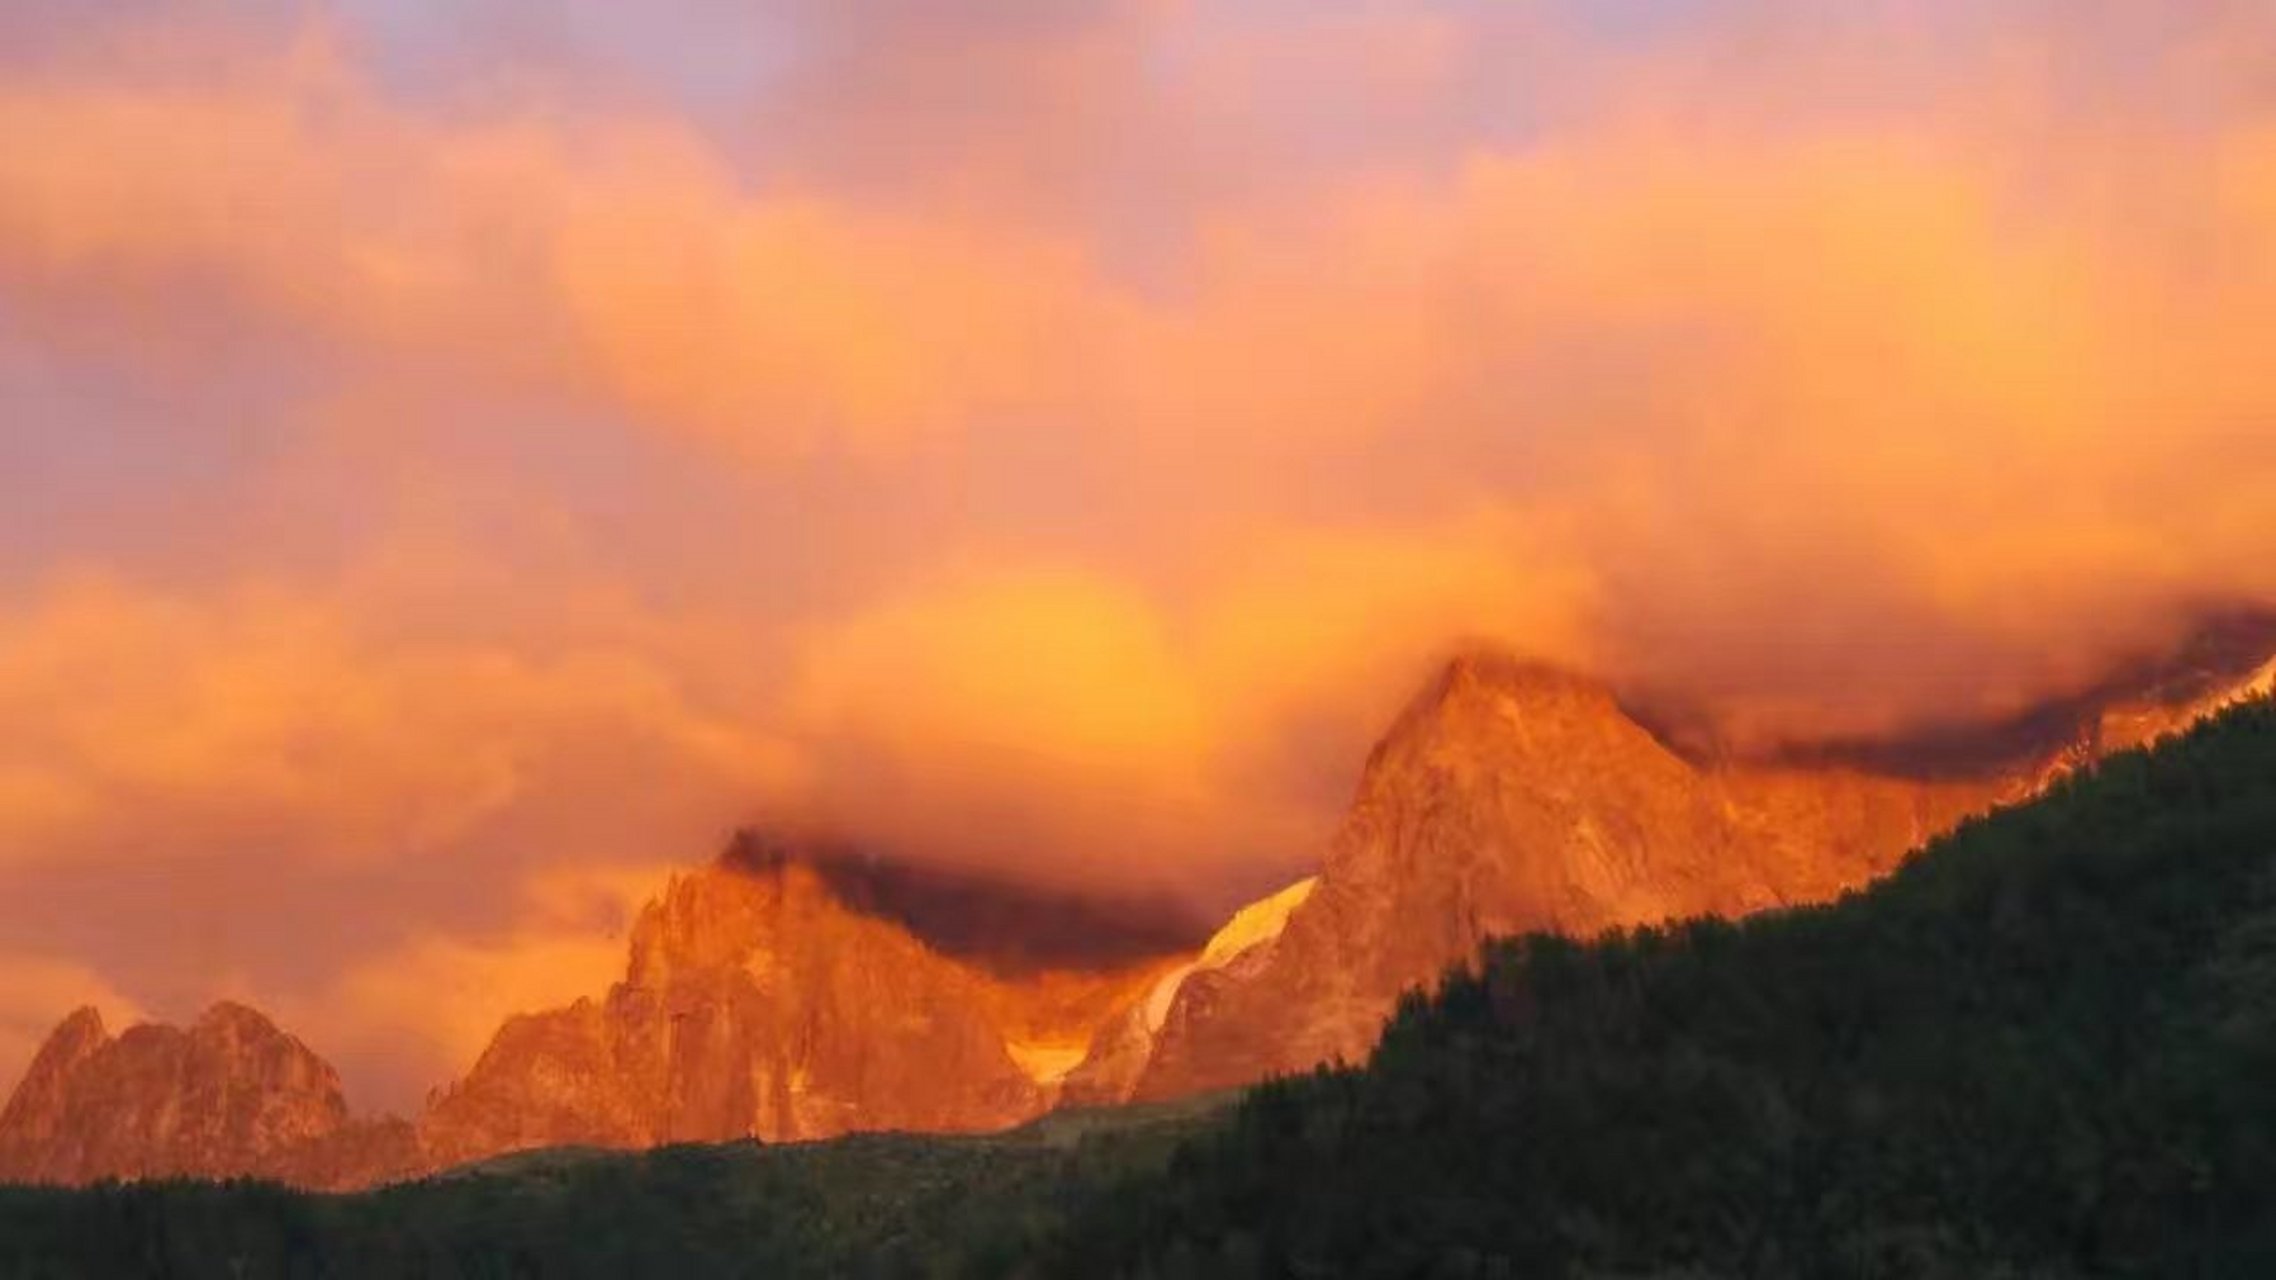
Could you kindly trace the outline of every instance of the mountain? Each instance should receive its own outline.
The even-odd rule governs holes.
[[[2121,754],[1931,845],[1869,888],[1826,905],[1622,932],[1587,942],[1549,934],[1495,940],[1430,994],[1410,993],[1366,1063],[1175,1104],[1064,1111],[1004,1134],[864,1134],[820,1143],[530,1152],[374,1195],[306,1196],[248,1185],[146,1184],[75,1191],[0,1187],[0,1268],[33,1275],[157,1274],[191,1277],[462,1275],[1511,1276],[2263,1276],[2276,1273],[2276,1110],[2267,1105],[2276,1029],[2276,708],[2262,703],[2147,753]],[[1217,951],[1233,967],[1273,932],[1267,909]]]
[[[2015,738],[2007,756],[1989,769],[1905,771],[1894,759],[1852,762],[1838,757],[1763,763],[1697,760],[1668,745],[1595,681],[1503,655],[1477,651],[1454,659],[1408,707],[1367,760],[1353,804],[1315,880],[1288,909],[1270,941],[1225,964],[1197,968],[1156,999],[1143,1028],[1125,1020],[1074,1077],[1093,1099],[1176,1097],[1364,1056],[1402,993],[1471,957],[1486,938],[1543,929],[1586,938],[1607,929],[1706,914],[1733,917],[1780,906],[1828,900],[1886,873],[1907,853],[1975,814],[2032,796],[2081,762],[2157,738],[2270,685],[2276,663],[2110,692],[2110,703],[2073,710],[2038,741]]]
[[[2137,674],[1992,730],[1749,763],[1675,746],[1596,682],[1504,655],[1473,651],[1448,664],[1405,710],[1366,761],[1351,809],[1315,874],[1242,910],[1196,950],[1186,925],[1164,911],[1110,907],[868,857],[821,843],[745,834],[714,864],[673,881],[633,928],[624,980],[589,999],[507,1020],[466,1077],[436,1092],[417,1121],[348,1118],[332,1068],[248,1008],[219,1006],[187,1031],[138,1026],[113,1040],[89,1010],[60,1025],[0,1118],[0,1179],[76,1182],[107,1176],[261,1174],[312,1187],[354,1186],[540,1146],[636,1147],[737,1138],[811,1139],[864,1130],[963,1132],[1005,1128],[1053,1108],[1197,1094],[1365,1055],[1402,995],[1471,957],[1485,938],[1540,929],[1587,937],[1608,928],[1825,901],[1887,873],[1904,855],[1974,814],[2034,796],[2083,762],[2160,736],[2276,682],[2276,662],[2250,666],[2241,640],[2179,670]]]
[[[2276,1111],[2267,1104],[2276,1054],[2276,705],[2261,701],[2148,752],[2123,753],[2055,786],[2044,798],[1965,825],[1865,891],[1823,906],[1617,933],[1588,943],[1546,934],[1496,940],[1428,995],[1406,998],[1364,1067],[1288,1079],[1251,1091],[1226,1127],[1194,1143],[1160,1174],[1113,1182],[1025,1257],[1048,1275],[2249,1276],[2276,1274]]]
[[[48,1038],[0,1118],[0,1181],[81,1183],[106,1178],[270,1176],[316,1187],[364,1185],[410,1166],[410,1132],[401,1123],[352,1121],[333,1068],[254,1009],[226,1001],[212,1007],[187,1029],[142,1023],[113,1038],[94,1009],[77,1010]]]
[[[771,1141],[828,1137],[856,1130],[972,1131],[1005,1128],[1048,1109],[1067,1070],[1086,1055],[1097,1028],[1144,989],[1163,962],[1142,958],[1102,972],[1035,970],[1008,975],[941,950],[882,908],[905,886],[889,863],[865,880],[859,865],[751,836],[710,868],[676,879],[635,925],[626,976],[601,999],[509,1020],[466,1078],[435,1098],[418,1126],[422,1151],[437,1166],[529,1147],[572,1144],[625,1147],[756,1137]]]
[[[366,1186],[538,1146],[640,1147],[750,1137],[782,1142],[870,1129],[953,1132],[1004,1129],[1049,1110],[1100,1030],[1177,962],[1178,922],[1140,907],[1104,920],[1096,904],[1060,904],[1034,892],[746,834],[712,865],[674,879],[633,928],[624,980],[598,998],[508,1019],[465,1078],[436,1092],[417,1121],[351,1118],[334,1069],[253,1009],[218,1004],[186,1031],[147,1023],[110,1038],[93,1009],[75,1012],[53,1032],[0,1118],[0,1180],[76,1184],[107,1178],[260,1176],[315,1189]]]

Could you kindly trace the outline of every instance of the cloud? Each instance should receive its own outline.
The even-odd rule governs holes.
[[[593,119],[549,104],[471,124],[433,118],[386,100],[320,25],[283,44],[218,42],[205,77],[178,72],[179,55],[132,43],[90,81],[73,72],[19,77],[0,96],[0,276],[63,337],[100,348],[127,346],[162,362],[201,358],[223,337],[319,347],[311,357],[443,380],[461,391],[589,396],[655,426],[708,438],[761,459],[884,447],[1035,395],[1037,361],[1085,326],[1080,255],[1063,245],[988,234],[912,212],[848,207],[790,187],[745,199],[733,171],[689,129],[669,119]]]
[[[409,1112],[428,1090],[468,1072],[508,1017],[601,996],[624,976],[630,923],[669,877],[671,862],[637,866],[562,868],[538,872],[512,896],[519,910],[504,932],[473,934],[438,932],[415,935],[378,954],[357,957],[315,992],[282,992],[262,1004],[322,1051],[358,1089],[352,1102]]]
[[[0,759],[0,862],[192,851],[231,844],[276,846],[281,855],[367,861],[456,848],[574,779],[645,757],[667,760],[689,787],[751,792],[771,790],[788,761],[762,734],[690,704],[672,675],[639,652],[567,644],[548,656],[501,647],[374,640],[345,602],[256,586],[193,600],[90,577],[61,583],[0,629],[0,713],[17,727]]]
[[[1112,581],[1070,572],[997,570],[884,604],[816,636],[791,712],[815,748],[816,806],[823,821],[896,846],[929,845],[987,863],[1008,863],[1061,884],[1130,879],[1112,869],[1136,851],[1151,855],[1139,875],[1174,881],[1180,863],[1221,845],[1225,833],[1198,836],[1212,818],[1233,816],[1210,790],[1219,729],[1150,603]]]
[[[601,919],[545,908],[533,883],[703,858],[738,820],[811,819],[931,860],[1226,901],[1304,863],[1373,731],[1448,644],[1485,637],[1601,672],[1632,692],[1705,705],[1739,744],[1885,732],[2056,695],[2180,634],[2202,609],[2276,600],[2276,436],[2261,347],[2276,311],[2276,105],[2248,52],[2272,35],[2259,5],[1890,6],[1196,5],[1075,5],[709,5],[522,21],[495,7],[460,25],[400,6],[12,10],[0,95],[0,410],[0,890],[23,905],[22,951],[67,957],[170,1017],[232,984],[311,1020],[389,1097],[463,1051],[502,1000],[550,1001],[602,971]],[[753,56],[731,74],[691,52],[690,32]]]
[[[1587,589],[1514,523],[1487,512],[1400,535],[1349,529],[1260,537],[1234,544],[1227,565],[1153,596],[1109,575],[1000,558],[961,568],[804,638],[807,659],[784,713],[808,759],[799,805],[826,826],[896,848],[922,848],[1058,884],[1222,895],[1226,885],[1302,865],[1370,740],[1405,691],[1450,644],[1475,635],[1522,635],[1541,653],[1577,660]]]

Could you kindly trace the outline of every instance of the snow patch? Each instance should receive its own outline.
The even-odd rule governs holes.
[[[1160,1030],[1184,981],[1195,972],[1222,969],[1246,952],[1275,940],[1282,933],[1291,914],[1308,899],[1317,884],[1317,876],[1304,879],[1242,908],[1207,942],[1198,960],[1167,973],[1149,992],[1144,1013],[1149,1034]]]

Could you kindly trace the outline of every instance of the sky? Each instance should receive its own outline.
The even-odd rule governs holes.
[[[745,822],[817,828],[916,860],[1104,895],[1169,893],[1216,911],[1305,872],[1374,734],[1449,647],[1482,640],[1600,674],[1630,696],[1700,707],[1742,751],[2013,712],[2171,643],[2208,610],[2276,603],[2276,76],[2276,10],[2250,0],[1930,0],[1833,5],[1769,0],[735,0],[332,0],[13,0],[0,14],[0,903],[0,1082],[72,1005],[180,1020],[221,996],[253,1001],[342,1067],[354,1102],[402,1108],[467,1066],[502,1016],[606,989],[637,904]]]

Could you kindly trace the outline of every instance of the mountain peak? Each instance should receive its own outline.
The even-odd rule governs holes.
[[[276,1170],[276,1162],[340,1133],[349,1119],[334,1069],[255,1010],[231,1001],[208,1009],[189,1029],[143,1022],[112,1038],[95,1010],[83,1007],[64,1019],[50,1036],[0,1118],[0,1179],[74,1184],[105,1177],[230,1176]]]
[[[625,975],[603,997],[509,1020],[464,1080],[433,1099],[419,1126],[423,1154],[437,1164],[557,1143],[620,1146],[757,1136],[770,1141],[814,1138],[860,1129],[957,1131],[1003,1127],[1048,1107],[1061,1077],[1086,1053],[1098,1028],[1142,992],[1188,937],[1149,935],[1164,915],[1064,897],[985,874],[898,861],[824,839],[753,828],[737,834],[711,866],[673,878],[633,926]]]
[[[44,1040],[10,1102],[6,1113],[0,1115],[0,1129],[5,1129],[5,1116],[13,1114],[36,1094],[54,1088],[81,1063],[113,1042],[97,1009],[91,1006],[82,1006],[65,1017]]]
[[[5,1150],[7,1136],[27,1113],[47,1108],[77,1067],[112,1042],[97,1008],[82,1005],[60,1021],[43,1042],[0,1116],[0,1166],[6,1165]]]
[[[1889,867],[1908,848],[1978,805],[1976,793],[1848,776],[1799,777],[1695,764],[1630,714],[1605,684],[1580,673],[1488,649],[1456,654],[1424,688],[1370,756],[1344,823],[1327,849],[1316,886],[1292,905],[1271,949],[1178,988],[1134,1091],[1160,1098],[1363,1055],[1401,991],[1468,959],[1485,937],[1542,929],[1580,934],[1689,914],[1736,914],[1839,892]]]
[[[210,1005],[193,1023],[190,1030],[192,1035],[214,1035],[231,1034],[241,1037],[283,1037],[285,1033],[267,1016],[255,1008],[233,1000],[221,1000]]]
[[[100,1044],[110,1038],[99,1010],[90,1005],[76,1008],[62,1020],[50,1034],[47,1044]]]
[[[1423,742],[1453,738],[1500,737],[1502,725],[1523,721],[1546,731],[1629,722],[1608,684],[1573,669],[1482,645],[1462,649],[1446,660],[1412,697],[1376,745],[1367,765],[1378,768],[1386,757]]]
[[[1604,682],[1575,669],[1491,646],[1475,645],[1460,650],[1446,660],[1437,678],[1424,689],[1420,701],[1431,702],[1479,695],[1612,701],[1611,691]]]
[[[1400,776],[1418,769],[1490,769],[1529,772],[1567,772],[1586,761],[1600,769],[1634,766],[1656,772],[1676,762],[1671,747],[1626,710],[1607,683],[1576,670],[1480,646],[1462,651],[1447,661],[1411,700],[1371,752],[1359,780],[1360,799],[1384,787],[1401,785]]]

